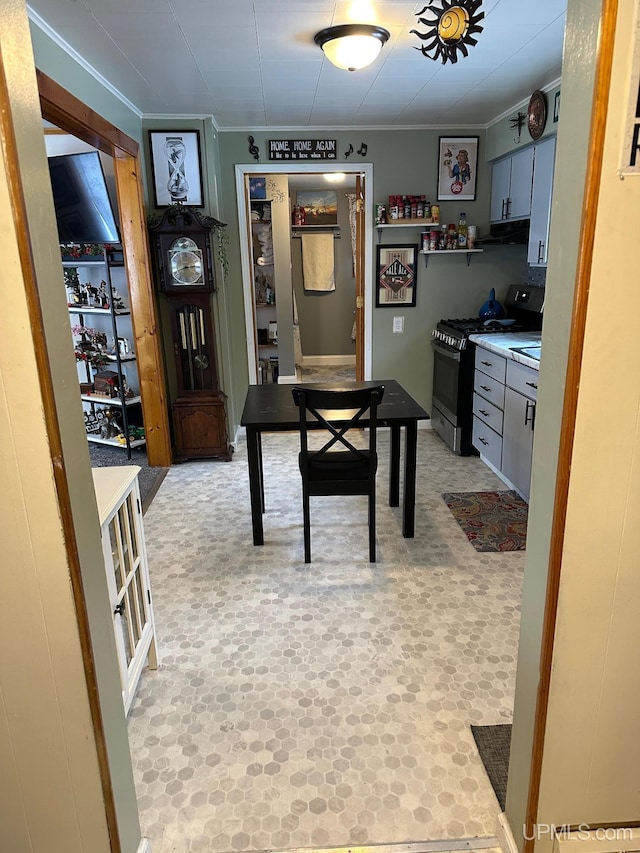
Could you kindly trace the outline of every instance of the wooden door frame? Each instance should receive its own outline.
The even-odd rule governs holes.
[[[248,375],[250,384],[257,384],[257,355],[255,350],[253,289],[250,265],[251,249],[249,238],[249,209],[245,178],[251,176],[264,176],[270,174],[318,174],[337,172],[360,176],[364,186],[363,233],[361,242],[365,260],[362,265],[363,277],[364,307],[361,313],[362,334],[356,336],[356,359],[358,363],[358,348],[361,349],[360,361],[365,379],[371,379],[372,359],[372,331],[374,291],[373,286],[373,201],[371,197],[373,186],[373,164],[362,164],[356,168],[348,163],[315,164],[290,162],[286,164],[235,164],[237,209],[245,315]]]
[[[160,339],[160,333],[150,272],[150,259],[138,143],[90,108],[41,71],[37,70],[37,81],[43,118],[113,158],[120,219],[121,236],[129,287],[132,325],[134,336],[146,441],[148,465],[167,467],[171,465],[172,457],[165,377]]]

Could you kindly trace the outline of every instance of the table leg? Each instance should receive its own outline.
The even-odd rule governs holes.
[[[259,430],[247,426],[246,432],[248,464],[253,540],[254,545],[263,545],[264,541],[262,518],[263,498],[263,486],[261,472],[262,467],[261,452],[261,440]]]
[[[403,537],[413,539],[415,527],[415,502],[416,480],[417,442],[417,421],[413,420],[407,423],[405,427],[405,460],[404,483],[403,528]]]
[[[257,432],[257,444],[258,456],[259,470],[260,488],[261,508],[261,512],[264,513],[265,509],[264,479],[263,470],[262,442],[261,437],[261,432]]]
[[[398,425],[391,425],[390,430],[390,458],[389,491],[389,506],[399,506],[400,453],[400,439],[401,427]]]

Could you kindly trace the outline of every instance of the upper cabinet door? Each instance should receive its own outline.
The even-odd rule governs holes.
[[[490,217],[492,222],[501,221],[505,220],[508,215],[508,203],[510,191],[511,171],[511,157],[497,161],[492,168],[491,200]]]
[[[529,217],[531,213],[531,207],[533,176],[534,146],[518,152],[511,157],[511,183],[509,213],[509,219],[520,219]]]
[[[546,265],[548,254],[548,242],[555,156],[555,137],[551,137],[535,147],[535,162],[529,243],[528,252],[528,263],[534,265]]]

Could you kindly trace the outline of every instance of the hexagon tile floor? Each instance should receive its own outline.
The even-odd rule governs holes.
[[[441,497],[441,492],[504,487],[479,459],[453,456],[432,431],[419,430],[416,538],[401,537],[401,509],[387,506],[388,440],[382,430],[378,490],[378,563],[368,563],[366,498],[312,498],[312,564],[304,565],[300,490],[295,433],[263,436],[266,506],[264,547],[252,546],[245,443],[241,441],[232,462],[194,461],[171,468],[144,519],[161,664],[157,671],[144,671],[128,722],[142,829],[155,853],[239,851],[477,838],[493,846],[499,807],[478,756],[469,726],[511,721],[524,554],[477,553],[468,542]]]

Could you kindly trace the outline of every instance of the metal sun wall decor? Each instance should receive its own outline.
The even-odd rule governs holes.
[[[483,32],[483,27],[478,24],[484,17],[484,12],[478,12],[483,0],[431,0],[417,15],[420,23],[429,29],[423,33],[412,28],[411,32],[427,43],[417,47],[425,57],[438,61],[456,63],[458,59],[457,51],[468,57],[467,45],[474,46],[478,43],[473,34]],[[426,13],[432,17],[421,17]]]

